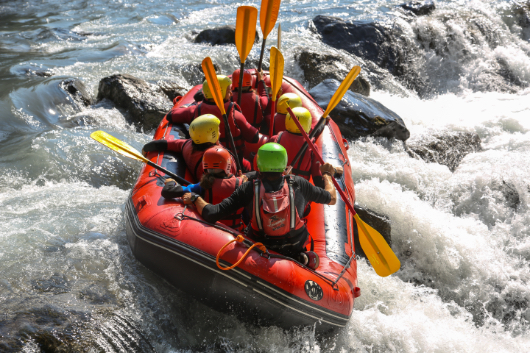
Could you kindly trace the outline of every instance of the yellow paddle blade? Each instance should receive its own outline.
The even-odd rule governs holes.
[[[94,131],[90,136],[95,140],[124,156],[133,159],[142,161],[146,163],[150,161],[139,152],[131,146],[124,142],[103,131]]]
[[[274,27],[278,17],[281,0],[262,0],[261,4],[260,13],[260,24],[263,36],[265,40],[269,34]]]
[[[277,48],[273,46],[270,53],[270,76],[272,92],[272,100],[275,101],[283,80],[284,64],[284,59],[282,54]]]
[[[386,277],[394,273],[400,269],[400,262],[388,244],[380,233],[367,224],[363,222],[356,213],[354,216],[357,222],[359,238],[362,249],[372,265],[377,274],[382,277]]]
[[[217,75],[210,57],[206,57],[202,62],[202,68],[206,78],[208,85],[213,96],[215,102],[217,106],[223,115],[227,114],[226,113],[224,105],[224,97],[222,97],[221,89],[217,77]]]
[[[235,38],[235,42],[240,58],[240,62],[244,63],[254,43],[255,39],[258,10],[256,8],[249,6],[239,6],[237,12]]]
[[[343,81],[335,93],[332,97],[322,118],[326,118],[328,115],[341,100],[344,95],[351,85],[362,69],[358,66],[354,66]]]
[[[281,24],[279,24],[278,27],[278,31],[277,46],[278,50],[281,50]]]

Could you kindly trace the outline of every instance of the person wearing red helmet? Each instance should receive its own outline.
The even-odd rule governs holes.
[[[266,89],[265,83],[262,78],[262,71],[257,71],[257,92],[251,87],[255,86],[254,78],[249,70],[243,70],[243,79],[241,101],[241,110],[247,121],[255,128],[260,129],[261,124],[264,116],[264,110],[267,106],[269,101],[268,95]],[[240,69],[238,69],[233,72],[232,77],[233,84],[232,85],[232,102],[238,102],[239,89]]]
[[[146,144],[142,149],[144,156],[147,152],[160,151],[169,151],[182,154],[189,170],[195,180],[199,180],[203,174],[203,167],[202,162],[205,151],[213,146],[219,146],[219,128],[220,122],[218,118],[210,114],[205,114],[192,121],[189,128],[190,139],[179,139],[170,141],[164,140],[155,140]],[[231,163],[232,173],[237,173],[237,165],[234,157],[232,157],[233,163]]]
[[[237,153],[244,171],[249,171],[251,168],[251,163],[243,159],[244,151],[244,142],[255,143],[259,141],[259,133],[257,129],[248,123],[243,115],[239,106],[230,100],[232,94],[231,87],[232,81],[226,76],[216,75],[221,89],[221,93],[224,97],[225,109],[228,119],[228,124],[235,143]],[[204,100],[195,105],[184,108],[174,108],[166,115],[166,119],[172,123],[182,123],[189,124],[200,115],[211,114],[222,120],[222,115],[214,100],[207,81],[203,81],[203,88]],[[220,136],[219,140],[222,145],[230,150],[230,145],[228,137],[225,133],[225,124],[220,124]]]
[[[215,146],[208,149],[204,154],[202,161],[202,165],[205,172],[202,177],[199,183],[189,185],[185,187],[179,185],[172,179],[166,179],[164,187],[161,194],[165,198],[172,198],[181,197],[186,193],[194,193],[200,195],[209,203],[214,205],[218,204],[228,197],[241,185],[248,180],[248,174],[237,178],[231,171],[232,159],[230,154],[226,149],[221,146]],[[235,213],[220,219],[220,222],[232,228],[239,230],[243,230],[242,215],[244,208],[240,208]]]

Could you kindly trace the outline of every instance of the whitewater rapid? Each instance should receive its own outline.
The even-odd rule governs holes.
[[[166,352],[521,352],[529,351],[530,293],[530,211],[530,90],[516,86],[511,92],[499,92],[488,85],[491,69],[501,57],[520,79],[530,81],[530,45],[509,17],[509,1],[439,1],[437,12],[409,25],[411,39],[421,32],[425,42],[441,43],[443,38],[453,38],[444,57],[434,50],[417,61],[422,70],[429,69],[436,94],[426,99],[389,81],[386,89],[372,92],[371,96],[401,116],[411,133],[410,144],[436,133],[460,131],[478,133],[484,150],[467,155],[454,172],[441,165],[411,158],[402,143],[369,138],[351,142],[349,152],[358,203],[391,218],[393,247],[403,268],[390,278],[379,278],[363,259],[358,262],[360,292],[349,325],[332,337],[316,338],[312,327],[287,331],[246,325],[229,315],[219,314],[177,290],[136,262],[127,245],[123,212],[125,201],[141,167],[137,162],[119,157],[89,138],[91,132],[102,129],[139,149],[152,138],[152,131],[137,131],[111,103],[103,101],[87,108],[74,104],[57,86],[64,78],[80,78],[95,97],[100,78],[117,73],[128,73],[154,83],[169,77],[188,89],[191,85],[183,71],[186,64],[210,55],[226,74],[239,66],[236,48],[191,43],[194,31],[234,22],[238,2],[217,0],[188,2],[74,1],[65,4],[51,0],[37,3],[17,1],[0,4],[0,283],[0,350],[17,347],[15,351],[40,352],[44,342],[79,342],[78,350]],[[348,19],[389,19],[406,22],[393,8],[401,1],[283,1],[280,18],[287,75],[305,83],[290,48],[305,46],[324,52],[328,50],[307,27],[307,21],[320,13]],[[498,45],[491,49],[485,41],[470,41],[465,28],[467,18],[487,19],[497,35]],[[276,29],[270,34],[269,45],[276,45]],[[54,76],[35,76],[34,70],[46,71]],[[255,45],[250,58],[258,58],[260,48]],[[244,3],[259,7],[258,0]]]

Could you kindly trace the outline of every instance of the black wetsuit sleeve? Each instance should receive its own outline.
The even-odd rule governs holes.
[[[258,176],[258,172],[256,171],[250,171],[252,172],[245,173],[245,175],[248,179],[249,180],[253,180],[257,178]]]
[[[179,185],[174,182],[167,182],[169,183],[165,184],[162,190],[161,194],[164,198],[169,199],[178,197],[182,197],[184,193],[183,187]]]
[[[155,140],[149,142],[143,146],[142,150],[146,152],[157,151],[163,151],[167,150],[168,144],[167,140]]]
[[[329,204],[331,201],[331,194],[327,191],[321,188],[315,186],[310,183],[305,179],[299,176],[295,176],[295,180],[298,185],[303,196],[306,202],[313,202],[323,204]]]
[[[215,222],[228,216],[235,213],[241,208],[246,206],[252,202],[253,194],[253,183],[249,182],[246,182],[236,189],[232,195],[216,205],[208,204],[203,209],[202,215],[203,219],[209,222]]]

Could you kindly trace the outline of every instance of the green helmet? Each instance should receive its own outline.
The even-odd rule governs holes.
[[[267,143],[260,147],[257,153],[257,167],[260,172],[283,172],[287,166],[288,158],[287,153],[284,147],[278,143],[270,142],[272,143]]]

